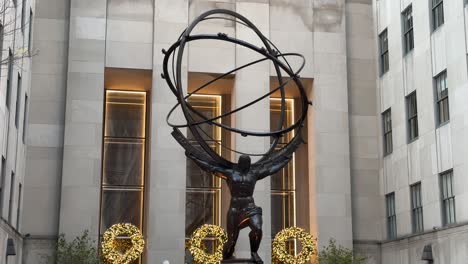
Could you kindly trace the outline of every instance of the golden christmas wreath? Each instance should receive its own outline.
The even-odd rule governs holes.
[[[135,226],[131,224],[125,223],[123,224],[115,224],[106,231],[103,236],[103,240],[101,244],[102,248],[102,254],[106,261],[115,264],[128,264],[135,260],[139,258],[143,251],[145,242],[142,234],[140,230]],[[123,253],[119,251],[115,242],[117,237],[122,235],[126,235],[130,238],[131,242],[131,246],[128,250]]]
[[[215,225],[210,225],[206,224],[196,229],[194,233],[193,233],[189,243],[190,243],[189,251],[190,251],[196,263],[211,264],[219,263],[223,257],[222,253],[223,247],[227,240],[227,235],[225,231],[220,227]],[[219,242],[215,250],[214,254],[209,254],[205,252],[202,248],[202,240],[208,235],[210,235],[217,239],[218,243]]]
[[[296,227],[291,227],[282,230],[276,235],[272,245],[273,249],[273,254],[275,258],[283,263],[288,264],[303,264],[310,260],[313,254],[315,254],[316,247],[314,239],[311,235],[304,230],[300,228]],[[302,249],[300,253],[295,256],[288,253],[286,249],[286,241],[291,238],[295,238],[299,240],[302,245]]]

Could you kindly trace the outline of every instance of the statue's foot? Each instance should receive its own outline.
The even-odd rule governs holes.
[[[260,257],[257,252],[252,252],[251,255],[252,259],[254,262],[254,263],[258,264],[262,264],[264,263],[262,259]]]

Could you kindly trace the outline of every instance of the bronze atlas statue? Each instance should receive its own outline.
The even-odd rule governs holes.
[[[293,53],[281,53],[270,40],[265,37],[256,26],[243,16],[230,10],[216,9],[204,13],[194,20],[182,33],[178,40],[167,50],[162,51],[165,55],[163,63],[163,77],[171,90],[177,98],[178,102],[170,111],[167,118],[168,123],[173,129],[172,135],[185,150],[186,156],[195,162],[201,169],[217,175],[226,180],[231,194],[230,206],[227,217],[227,225],[228,241],[224,247],[223,256],[224,260],[232,259],[236,243],[240,230],[246,227],[252,229],[249,235],[252,263],[263,263],[257,252],[262,238],[262,209],[255,205],[253,197],[256,182],[276,173],[288,164],[297,148],[302,144],[301,129],[304,125],[309,104],[311,104],[298,74],[304,66],[305,62],[304,58],[301,54]],[[264,61],[269,61],[273,64],[279,85],[266,94],[244,105],[214,117],[208,117],[193,107],[187,100],[193,95],[198,93],[211,84],[239,70]],[[218,76],[189,93],[184,93],[181,69],[184,52],[187,44],[199,40],[212,40],[229,42],[251,50],[263,57]],[[268,99],[272,94],[279,91],[281,98],[281,110],[279,120],[275,130],[264,132],[243,130],[222,123],[221,119],[240,111],[264,99]],[[272,142],[268,150],[263,153],[247,153],[236,150],[222,144],[217,143],[222,147],[239,155],[237,163],[224,158],[212,149],[207,141],[214,142],[207,132],[203,130],[202,125],[215,126],[229,132],[239,134],[245,137],[270,137]],[[229,20],[253,31],[261,41],[262,46],[257,46],[224,33],[204,34],[191,34],[201,22],[214,19]],[[286,112],[286,89],[296,89],[300,106],[301,113],[291,126],[286,127],[284,123]],[[171,117],[175,110],[180,107],[186,120],[186,124],[175,124],[171,121]],[[295,72],[286,58],[292,56],[302,58],[302,65]],[[281,137],[294,130],[295,134],[292,140],[284,144],[279,144]],[[187,128],[193,136],[194,140],[189,140],[181,133],[180,128]],[[255,163],[251,163],[252,155],[258,159]],[[283,79],[284,72],[287,76]]]

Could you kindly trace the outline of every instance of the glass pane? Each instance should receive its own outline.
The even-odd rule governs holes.
[[[106,109],[105,113],[106,117],[105,132],[105,136],[112,137],[138,137],[142,138],[145,137],[145,123],[146,93],[144,92],[116,91],[108,90],[106,92]]]
[[[104,141],[104,156],[103,185],[134,185],[141,186],[143,185],[144,163],[144,159],[145,139],[118,139],[106,138]]]
[[[279,122],[281,114],[281,100],[273,97],[270,101],[270,127],[271,131],[278,130]],[[285,104],[286,111],[283,122],[283,127],[289,126],[293,124],[295,120],[294,119],[293,109],[294,105],[293,103],[293,99],[286,99]],[[280,143],[284,143],[285,144],[293,138],[294,134],[292,131],[280,139]]]
[[[454,175],[450,172],[449,174],[448,172],[446,176],[447,180],[447,197],[452,197],[453,195],[453,179],[452,175]]]
[[[186,186],[190,188],[219,188],[221,185],[221,180],[215,176],[200,169],[198,165],[188,158],[187,160]],[[221,114],[221,96],[213,95],[197,95],[189,98],[190,105],[196,110],[208,118],[212,118]],[[198,125],[198,130],[203,139],[205,139],[210,147],[217,153],[221,155],[221,147],[219,143],[221,143],[221,129],[217,127],[207,124]],[[196,141],[190,139],[195,139],[192,133],[188,129],[188,139],[191,140],[192,145],[204,152]],[[204,119],[194,113],[193,116],[196,122]],[[218,122],[222,120],[214,120]]]
[[[442,103],[443,103],[443,114],[444,112],[443,118],[444,122],[449,120],[450,119],[449,108],[449,102],[447,97],[446,99],[444,99]]]
[[[294,178],[293,173],[294,165],[291,161],[290,163],[277,173],[276,174],[271,176],[270,178],[271,182],[271,189],[279,191],[284,190],[294,190]]]
[[[193,190],[188,189],[186,195],[186,212],[185,231],[186,237],[190,237],[196,229],[204,224],[212,224],[219,225],[219,215],[218,211],[220,200],[220,190],[205,191]]]
[[[217,116],[221,115],[221,97],[214,95],[198,95],[190,97],[188,101],[193,108],[208,119]],[[221,129],[213,125],[206,123],[197,126],[199,134],[206,140],[214,140],[219,141],[221,138]],[[205,119],[196,114],[192,111],[192,116],[196,123]],[[189,129],[187,135],[187,139],[194,139],[194,137]],[[219,119],[213,121],[217,122],[223,122]]]
[[[219,178],[208,172],[203,171],[196,163],[189,159],[187,159],[186,187],[191,188],[220,188],[221,184],[221,180]]]
[[[450,223],[455,223],[455,201],[453,198],[449,200],[450,214]]]
[[[292,161],[280,171],[271,177],[271,190],[294,190],[294,161]],[[279,122],[280,118],[281,108],[281,99],[272,98],[270,101],[270,128],[272,131],[278,129]],[[294,123],[293,103],[293,99],[286,99],[285,103],[286,111],[283,122],[283,126],[289,126]],[[278,149],[283,147],[286,144],[292,139],[294,135],[293,130],[282,137],[279,142],[280,142],[277,146]]]
[[[294,192],[272,192],[271,197],[271,233],[273,238],[279,231],[285,228],[290,227],[295,225],[294,220],[294,214],[295,216],[294,208]]]
[[[102,194],[101,225],[101,231],[102,233],[114,224],[121,223],[130,223],[141,228],[142,202],[143,194],[142,190],[130,190],[104,189]]]

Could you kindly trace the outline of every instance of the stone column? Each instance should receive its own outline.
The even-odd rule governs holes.
[[[106,0],[72,0],[70,11],[68,74],[66,100],[65,128],[63,158],[62,183],[60,213],[60,223],[59,232],[67,234],[67,238],[72,238],[83,233],[86,229],[97,239],[99,224],[101,164],[104,83],[106,12]]]
[[[237,72],[235,81],[233,99],[233,105],[237,107],[241,106],[269,92],[269,63],[262,63],[242,70]],[[265,263],[270,263],[271,259],[271,241],[270,200],[270,180],[267,178],[258,182],[255,189],[254,198],[257,205],[263,207],[263,238],[259,253]],[[270,128],[270,115],[269,102],[268,98],[253,106],[235,114],[234,123],[235,127],[253,131],[268,131]],[[262,3],[240,2],[236,2],[236,11],[250,20],[260,29],[265,36],[269,36],[269,3]],[[256,153],[265,151],[269,146],[270,142],[270,138],[246,137],[236,134],[234,146],[237,150]],[[240,234],[236,251],[236,257],[250,257],[250,249],[248,235],[250,231],[247,227]],[[242,25],[236,24],[236,30],[237,38],[257,45],[262,46],[260,39],[249,29]],[[237,45],[236,50],[236,68],[260,57],[257,54]],[[255,162],[254,158],[251,162]]]
[[[147,196],[147,215],[146,219],[147,225],[147,263],[162,263],[166,259],[172,264],[184,263],[185,221],[186,159],[183,148],[172,138],[171,133],[172,129],[166,124],[166,115],[175,103],[176,99],[167,86],[166,82],[161,78],[163,57],[161,50],[169,48],[188,24],[188,0],[156,0],[155,4],[154,19],[154,43],[153,80],[152,93],[150,141],[150,166],[146,184]],[[183,84],[187,88],[187,61],[185,57],[182,68]],[[177,116],[172,120],[177,123],[182,123],[186,120],[181,116]]]
[[[313,60],[314,78],[313,95],[314,105],[309,114],[309,155],[312,180],[310,186],[311,204],[316,204],[312,211],[317,213],[312,217],[311,230],[317,229],[319,247],[327,244],[330,238],[336,239],[338,243],[352,249],[352,225],[351,202],[350,165],[348,107],[347,66],[345,6],[345,0],[335,1],[313,1],[313,8]]]

